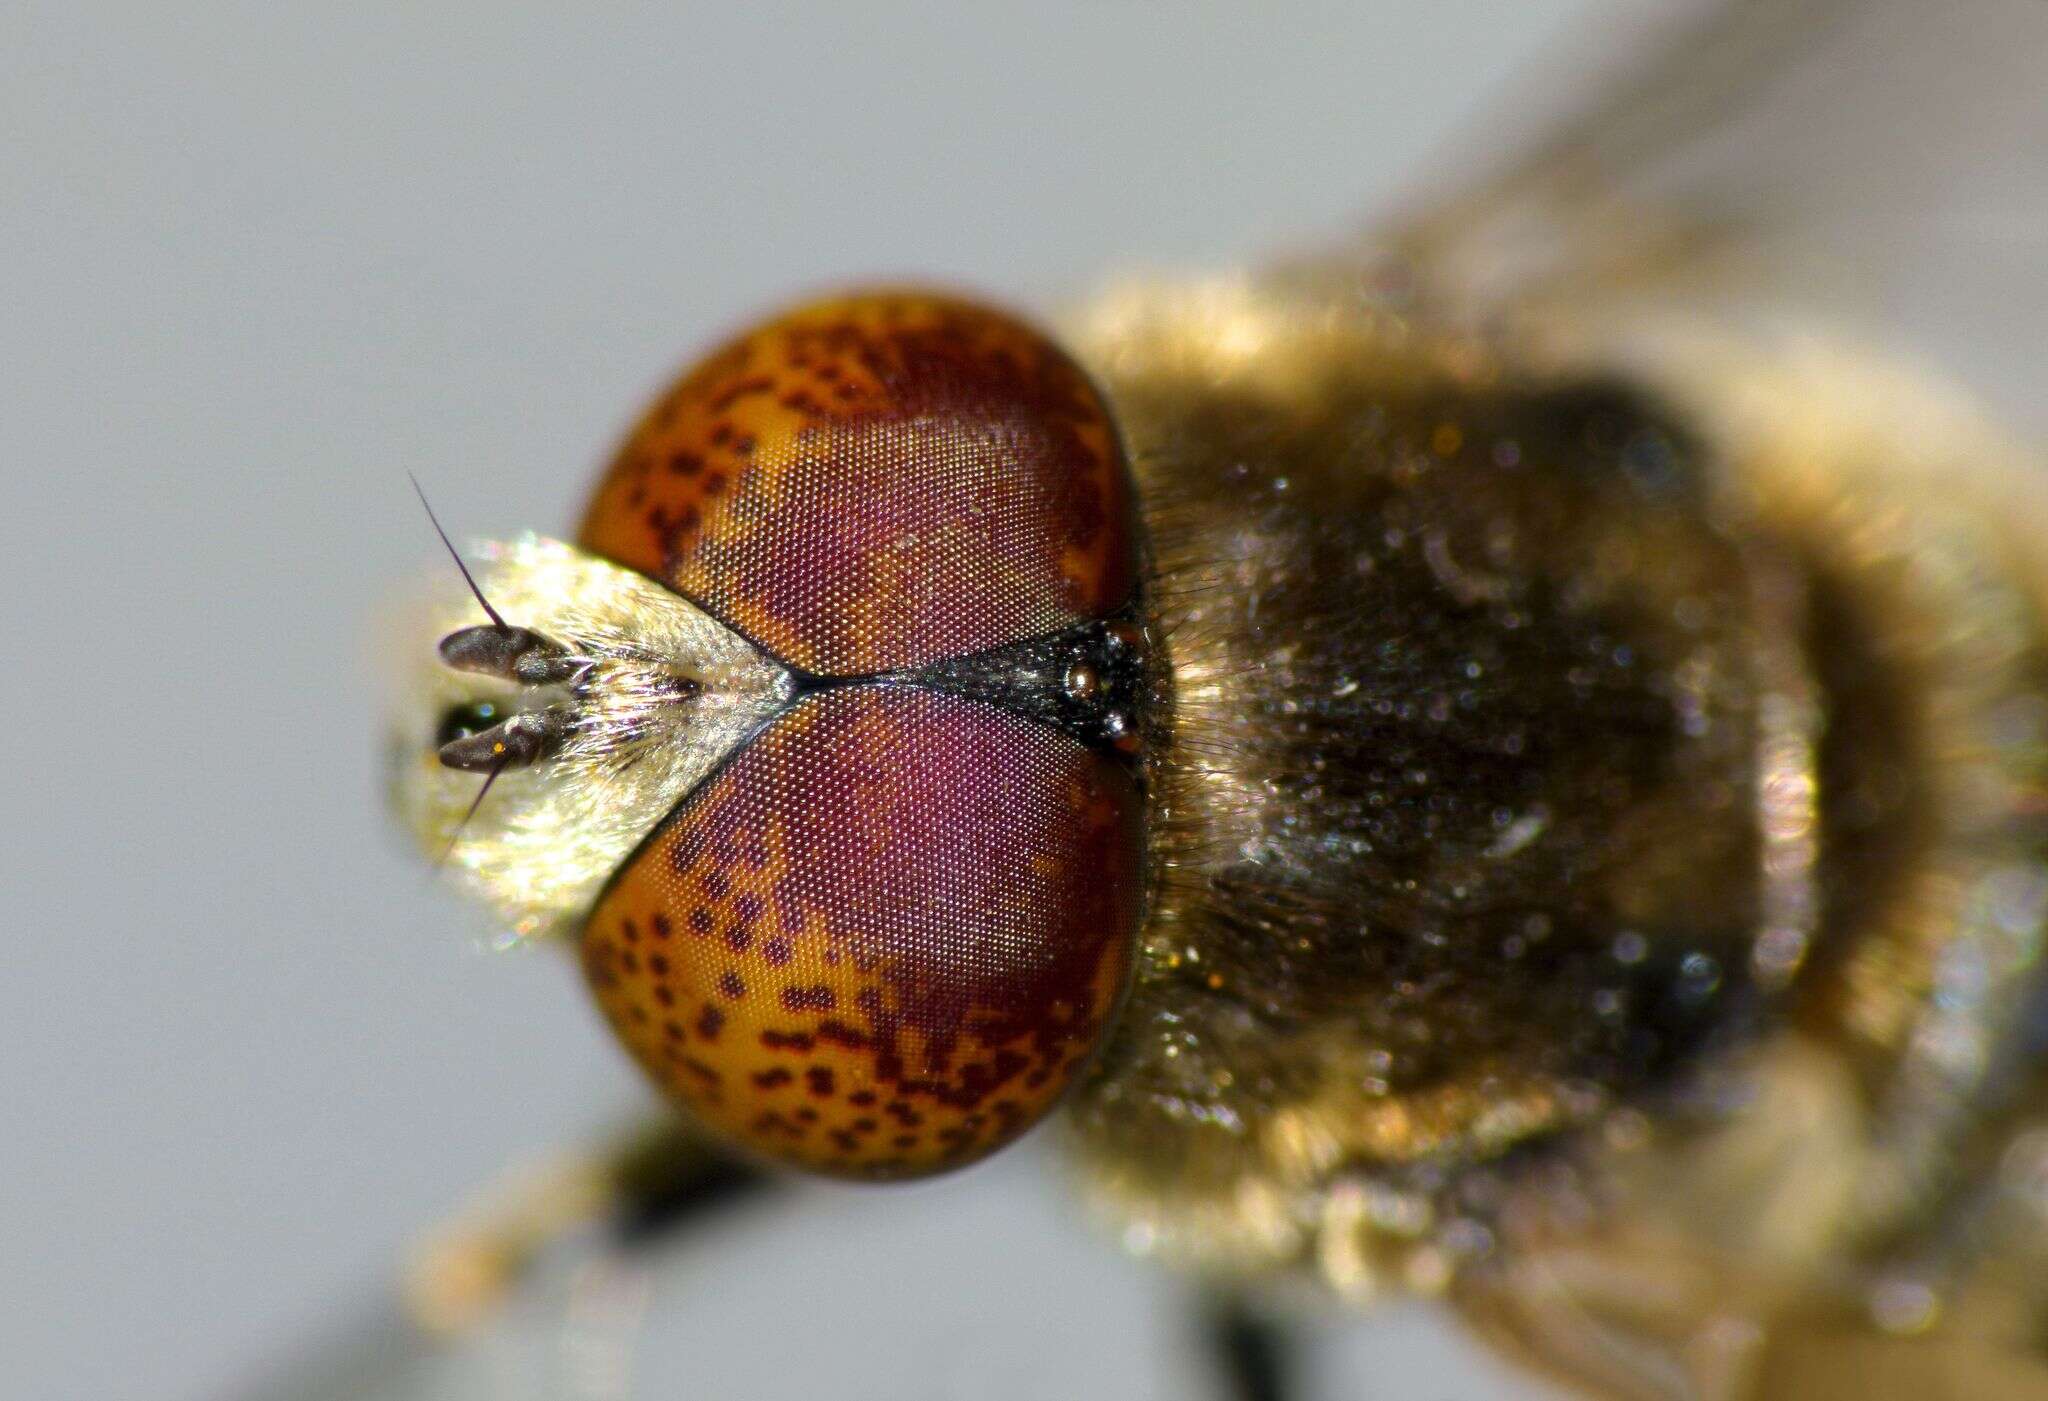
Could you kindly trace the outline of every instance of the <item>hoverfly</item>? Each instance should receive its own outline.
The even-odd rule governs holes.
[[[1728,5],[1677,19],[1656,48],[1502,168],[1380,223],[1363,243],[1240,277],[1117,287],[1046,333],[974,301],[915,291],[858,294],[791,310],[730,341],[650,409],[602,478],[573,544],[530,538],[485,549],[474,585],[419,633],[425,665],[390,740],[395,805],[422,844],[518,933],[571,946],[608,1020],[687,1123],[588,1163],[444,1239],[416,1279],[415,1306],[446,1321],[492,1292],[561,1221],[686,1206],[771,1164],[863,1177],[913,1177],[990,1154],[1053,1110],[1083,1196],[1126,1245],[1240,1287],[1302,1279],[1343,1298],[1441,1297],[1517,1359],[1592,1395],[1655,1396],[2048,1395],[2048,1147],[2039,952],[2048,917],[2048,551],[2035,460],[1954,395],[1859,339],[1824,338],[1789,270],[1891,236],[1864,197],[1967,164],[1909,122],[1922,102],[2007,99],[2042,130],[2048,12],[2015,2],[1937,18],[1902,4]],[[1895,142],[1844,129],[1842,114],[1897,123]],[[1247,1391],[1272,1384],[1249,1346],[1238,1351]]]

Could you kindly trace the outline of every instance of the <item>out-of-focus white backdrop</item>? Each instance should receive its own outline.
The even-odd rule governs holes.
[[[404,472],[417,471],[458,534],[569,528],[590,475],[643,397],[716,333],[807,288],[875,276],[947,280],[1028,305],[1055,303],[1119,268],[1221,265],[1334,230],[1391,187],[1579,6],[1574,0],[1436,0],[1432,3],[620,6],[16,3],[0,24],[0,597],[11,676],[1,867],[8,921],[0,989],[0,1342],[11,1396],[111,1400],[216,1396],[361,1305],[415,1234],[506,1163],[580,1138],[638,1107],[642,1093],[559,958],[481,953],[476,931],[384,831],[374,761],[375,605],[388,588],[437,562]],[[664,1314],[662,1396],[1182,1397],[1194,1387],[1175,1283],[1088,1240],[1027,1150],[951,1182],[885,1193],[817,1188],[755,1235],[726,1234]],[[1519,1394],[1516,1382],[1413,1309],[1326,1338],[1313,1364],[1321,1395],[1440,1398]]]

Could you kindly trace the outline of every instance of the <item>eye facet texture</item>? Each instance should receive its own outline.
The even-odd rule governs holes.
[[[819,675],[850,676],[917,666],[1026,639],[1114,611],[1128,601],[1136,584],[1133,516],[1116,435],[1102,401],[1077,367],[1044,336],[1000,313],[936,295],[895,294],[852,297],[806,306],[739,337],[687,375],[637,426],[609,468],[580,531],[585,546],[684,592],[785,663]]]
[[[1119,442],[1104,406],[1079,369],[1045,338],[1003,314],[948,298],[908,293],[858,296],[807,306],[741,336],[685,377],[639,424],[604,477],[582,528],[583,545],[683,592],[799,674],[799,697],[686,798],[613,879],[583,929],[584,970],[611,1025],[656,1082],[708,1126],[763,1156],[848,1176],[910,1176],[974,1160],[1013,1138],[1051,1106],[1104,1037],[1127,980],[1143,894],[1145,800],[1132,764],[1000,699],[968,698],[931,667],[1053,634],[1125,609],[1137,589],[1135,523]]]
[[[834,688],[799,700],[684,803],[623,870],[588,922],[582,941],[586,973],[611,1024],[654,1080],[709,1125],[762,1154],[844,1176],[908,1176],[969,1162],[1011,1140],[1050,1106],[1101,1040],[1125,983],[1140,909],[1144,808],[1129,768],[1058,731],[985,704],[891,682]]]

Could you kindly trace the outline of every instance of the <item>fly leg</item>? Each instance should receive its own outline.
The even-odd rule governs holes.
[[[1298,1349],[1292,1331],[1234,1291],[1207,1297],[1200,1306],[1199,1323],[1207,1356],[1218,1377],[1220,1401],[1293,1401],[1299,1394]]]
[[[555,1244],[589,1232],[604,1233],[628,1247],[649,1243],[742,1197],[767,1188],[773,1179],[712,1146],[674,1121],[662,1121],[589,1151],[507,1172],[422,1242],[403,1272],[402,1295],[407,1313],[419,1326],[438,1334],[458,1334],[486,1319]]]

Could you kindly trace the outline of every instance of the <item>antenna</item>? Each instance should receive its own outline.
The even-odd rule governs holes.
[[[508,626],[502,617],[486,598],[433,511],[417,478],[412,472],[408,471],[408,475],[435,531],[440,538],[474,596],[495,627],[505,630]]]

